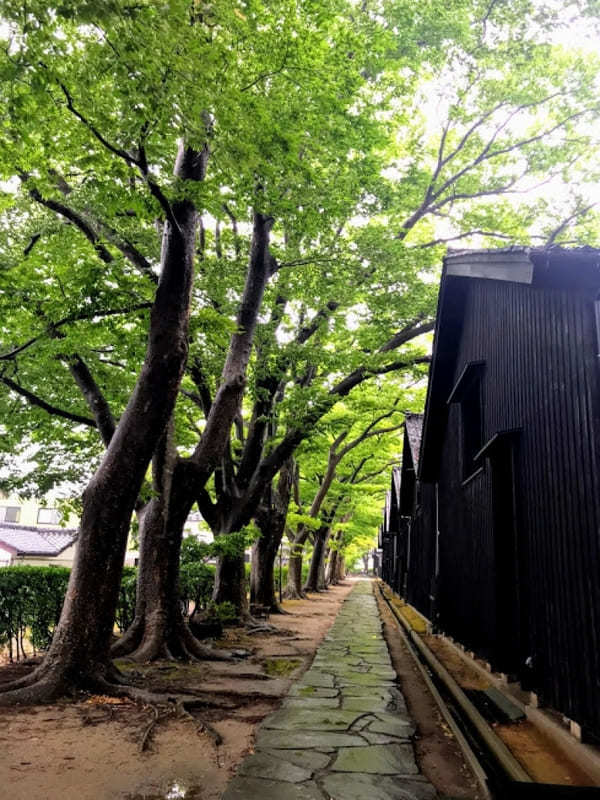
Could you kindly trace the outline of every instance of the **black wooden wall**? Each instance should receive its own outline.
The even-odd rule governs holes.
[[[407,599],[444,630],[504,671],[516,672],[529,688],[537,690],[545,701],[600,736],[600,521],[598,467],[600,421],[595,290],[573,288],[566,272],[548,286],[469,278],[449,278],[447,303],[452,301],[452,290],[464,307],[451,388],[469,362],[485,361],[481,380],[482,444],[501,432],[512,432],[504,443],[480,461],[483,468],[467,482],[463,481],[463,445],[459,403],[436,411],[448,417],[439,460],[439,578],[435,581],[436,541],[434,484],[421,484],[419,505],[411,522]]]

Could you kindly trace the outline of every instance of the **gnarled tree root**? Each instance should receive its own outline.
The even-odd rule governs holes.
[[[160,660],[196,662],[208,660],[217,661],[233,661],[242,656],[242,653],[232,653],[223,649],[213,648],[203,644],[193,635],[186,623],[182,621],[169,632],[160,626],[146,626],[142,618],[137,618],[123,636],[115,642],[111,650],[112,657],[126,657],[138,663],[148,663]]]
[[[217,747],[223,742],[222,736],[205,720],[191,714],[191,710],[207,706],[207,702],[192,695],[175,693],[167,693],[161,694],[130,686],[115,685],[103,680],[98,683],[98,688],[108,695],[119,697],[125,697],[136,702],[140,702],[153,708],[156,713],[154,718],[145,730],[140,746],[143,751],[147,743],[147,739],[159,718],[159,707],[166,706],[169,711],[174,710],[177,716],[188,718],[196,724],[198,733],[207,732]]]

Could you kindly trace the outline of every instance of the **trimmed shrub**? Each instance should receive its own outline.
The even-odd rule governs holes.
[[[25,657],[24,640],[28,640],[35,650],[47,647],[51,640],[54,628],[59,619],[70,573],[69,568],[59,567],[25,566],[0,567],[0,644],[8,647],[10,659]]]
[[[182,563],[180,567],[180,577],[179,582],[181,603],[185,615],[189,616],[191,602],[193,603],[195,611],[205,610],[210,604],[215,578],[215,567],[200,561],[194,562]]]

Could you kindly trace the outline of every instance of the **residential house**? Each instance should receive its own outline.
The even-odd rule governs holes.
[[[55,529],[36,527],[31,527],[5,522],[0,522],[0,566],[28,565],[47,566],[53,565],[70,567],[73,561],[77,537],[77,529]]]

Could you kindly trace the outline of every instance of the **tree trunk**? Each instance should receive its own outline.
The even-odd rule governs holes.
[[[223,651],[214,651],[199,642],[191,632],[182,613],[179,590],[179,570],[183,525],[189,512],[188,504],[182,504],[177,491],[181,486],[181,474],[185,465],[177,462],[177,455],[173,444],[171,419],[168,432],[159,446],[153,460],[153,488],[155,496],[148,505],[143,517],[140,535],[140,556],[137,576],[135,617],[130,627],[112,648],[112,657],[127,656],[138,662],[149,662],[160,659],[194,660],[200,658],[212,658],[216,660],[228,660],[231,655]]]
[[[293,599],[299,599],[305,596],[302,587],[302,573],[303,553],[304,543],[306,539],[301,542],[293,541],[288,566],[288,579],[285,594],[286,598]]]
[[[42,664],[29,675],[6,686],[0,696],[0,704],[48,702],[75,688],[107,689],[114,674],[109,653],[131,516],[151,457],[171,415],[187,358],[188,346],[188,312],[192,280],[196,221],[196,210],[190,202],[185,201],[171,205],[172,218],[165,225],[162,254],[162,272],[151,314],[149,339],[144,363],[136,386],[98,469],[85,490],[76,555],[60,619],[47,655]]]
[[[344,580],[346,576],[345,561],[344,557],[342,555],[338,554],[336,565],[336,584]]]
[[[329,537],[327,534],[324,545],[322,558],[320,559],[318,573],[318,582],[317,587],[319,591],[327,590],[328,584],[326,577],[326,564],[328,560],[330,550],[328,544]]]
[[[326,580],[329,585],[335,585],[337,582],[338,551],[338,550],[331,547],[330,551],[329,564],[328,562],[327,575]]]
[[[256,519],[261,535],[253,547],[250,591],[251,603],[268,608],[271,613],[282,613],[275,592],[274,568],[277,555],[283,536],[292,488],[293,462],[291,458],[283,467],[275,491],[270,485],[265,492],[263,505],[257,512]]]
[[[316,592],[319,588],[319,573],[324,556],[325,546],[325,541],[327,534],[328,528],[322,526],[315,534],[314,546],[307,580],[304,586],[304,592]]]
[[[245,570],[245,559],[243,555],[223,555],[218,558],[215,579],[215,584],[212,598],[213,602],[218,604],[228,602],[233,604],[240,619],[246,618],[249,614]]]
[[[260,606],[272,613],[278,613],[280,610],[275,588],[274,567],[283,532],[283,528],[280,534],[267,537],[261,535],[252,547],[252,557],[250,595],[251,606]]]

